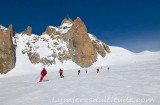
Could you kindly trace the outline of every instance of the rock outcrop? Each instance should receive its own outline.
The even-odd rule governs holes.
[[[63,19],[63,21],[62,21],[60,26],[58,28],[56,27],[51,26],[47,26],[46,30],[44,30],[46,31],[41,34],[47,34],[52,37],[54,37],[54,35],[64,35],[71,27],[73,22],[69,17],[65,17],[67,18]]]
[[[6,73],[15,67],[16,59],[15,53],[15,49],[12,41],[12,35],[13,37],[15,33],[14,33],[12,29],[12,25],[11,24],[7,30],[7,28],[5,29],[1,29],[0,27],[0,73],[4,74]]]
[[[70,54],[66,53],[58,53],[58,55],[57,56],[60,61],[63,62],[67,60],[71,59],[71,58]]]
[[[29,59],[31,62],[31,63],[36,64],[40,62],[40,55],[37,53],[32,53],[30,52],[28,53]]]
[[[103,46],[105,50],[109,53],[111,53],[109,46],[107,44],[103,43]]]
[[[71,57],[73,61],[82,67],[88,67],[93,64],[92,63],[96,61],[97,57],[97,54],[92,44],[92,42],[88,35],[86,26],[85,25],[82,20],[78,17],[76,20],[75,19],[71,28],[67,33],[67,35],[66,39],[68,43],[68,46]]]
[[[68,16],[64,19],[63,20],[61,23],[61,25],[65,23],[67,23],[72,24],[73,22]]]
[[[96,41],[93,41],[92,43],[97,52],[103,57],[107,56],[106,55],[105,49],[104,48],[97,39]]]
[[[14,37],[15,36],[15,32],[13,30],[12,25],[11,23],[8,27],[9,32],[10,30],[11,37]]]
[[[48,26],[47,27],[44,33],[42,34],[49,34],[47,35],[51,36],[56,34],[56,29],[52,28]]]
[[[28,26],[25,30],[20,33],[25,34],[30,36],[32,33],[32,27]]]

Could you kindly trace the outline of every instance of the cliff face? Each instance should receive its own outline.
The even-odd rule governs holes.
[[[89,37],[86,26],[85,25],[82,20],[78,17],[73,23],[72,28],[68,31],[67,35],[68,37],[69,46],[68,44],[70,51],[69,49],[71,56],[72,60],[76,63],[82,67],[88,67],[93,64],[92,63],[96,61],[97,57],[97,54],[92,44],[92,42],[90,38]]]
[[[16,59],[15,53],[15,49],[12,41],[12,36],[14,36],[14,33],[12,29],[12,25],[10,25],[8,29],[6,28],[2,28],[2,26],[0,26],[0,73],[4,74],[5,73],[6,73],[15,67]]]

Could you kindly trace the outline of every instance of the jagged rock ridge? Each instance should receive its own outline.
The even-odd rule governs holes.
[[[15,34],[13,30],[12,31],[12,26],[11,24],[7,30],[7,28],[5,29],[1,28],[0,35],[0,39],[3,39],[4,34],[7,34],[8,38],[9,41],[6,43],[10,43],[10,53],[12,53],[12,56],[10,56],[14,62],[10,64],[12,64],[5,72],[5,73],[12,69],[14,66],[15,62],[15,51],[14,52],[15,47],[14,47],[13,43],[18,43],[17,47],[18,49],[20,45],[24,45],[20,47],[21,54],[28,56],[28,58],[32,64],[39,64],[39,63],[43,65],[51,65],[56,64],[56,59],[63,63],[64,62],[70,60],[71,60],[81,67],[87,67],[91,66],[94,62],[96,62],[98,58],[98,54],[105,58],[106,54],[106,53],[110,53],[110,50],[108,45],[102,42],[97,38],[93,35],[88,33],[87,29],[84,23],[79,17],[77,18],[73,21],[68,17],[64,19],[59,27],[49,26],[48,25],[46,29],[41,36],[39,36],[32,34],[32,29],[29,25],[23,32]],[[4,61],[0,61],[0,65],[3,65]],[[0,49],[3,49],[4,45],[3,47],[1,44]],[[7,68],[4,66],[0,66],[3,68],[1,69]],[[14,41],[11,40],[12,38]],[[10,35],[10,39],[9,38]]]
[[[4,74],[5,73],[6,73],[11,70],[11,69],[15,67],[16,59],[15,54],[15,50],[12,40],[12,38],[14,35],[15,34],[12,29],[12,25],[9,25],[8,29],[4,27],[0,26],[0,73]]]

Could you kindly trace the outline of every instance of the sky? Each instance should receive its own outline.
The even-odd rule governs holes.
[[[14,31],[19,32],[23,31],[27,26],[31,26],[34,34],[41,35],[45,30],[48,25],[56,26],[60,25],[62,21],[68,14],[73,21],[76,17],[80,17],[85,23],[89,33],[91,33],[95,35],[101,40],[112,46],[117,46],[122,47],[129,50],[133,52],[140,52],[148,50],[149,51],[160,51],[160,0],[44,0],[3,0],[0,4],[1,4],[0,9],[0,23],[7,28],[9,24],[13,24]]]

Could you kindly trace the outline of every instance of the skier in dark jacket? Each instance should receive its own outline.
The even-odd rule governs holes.
[[[87,70],[86,68],[86,72],[87,74]]]
[[[60,68],[59,72],[60,76],[60,78],[64,78],[63,74],[63,70]]]
[[[99,68],[97,68],[97,73],[99,73]]]
[[[45,68],[43,68],[43,70],[41,72],[41,77],[39,81],[40,82],[42,82],[44,77],[46,76],[47,72]]]
[[[78,70],[78,76],[80,74],[80,70]]]

